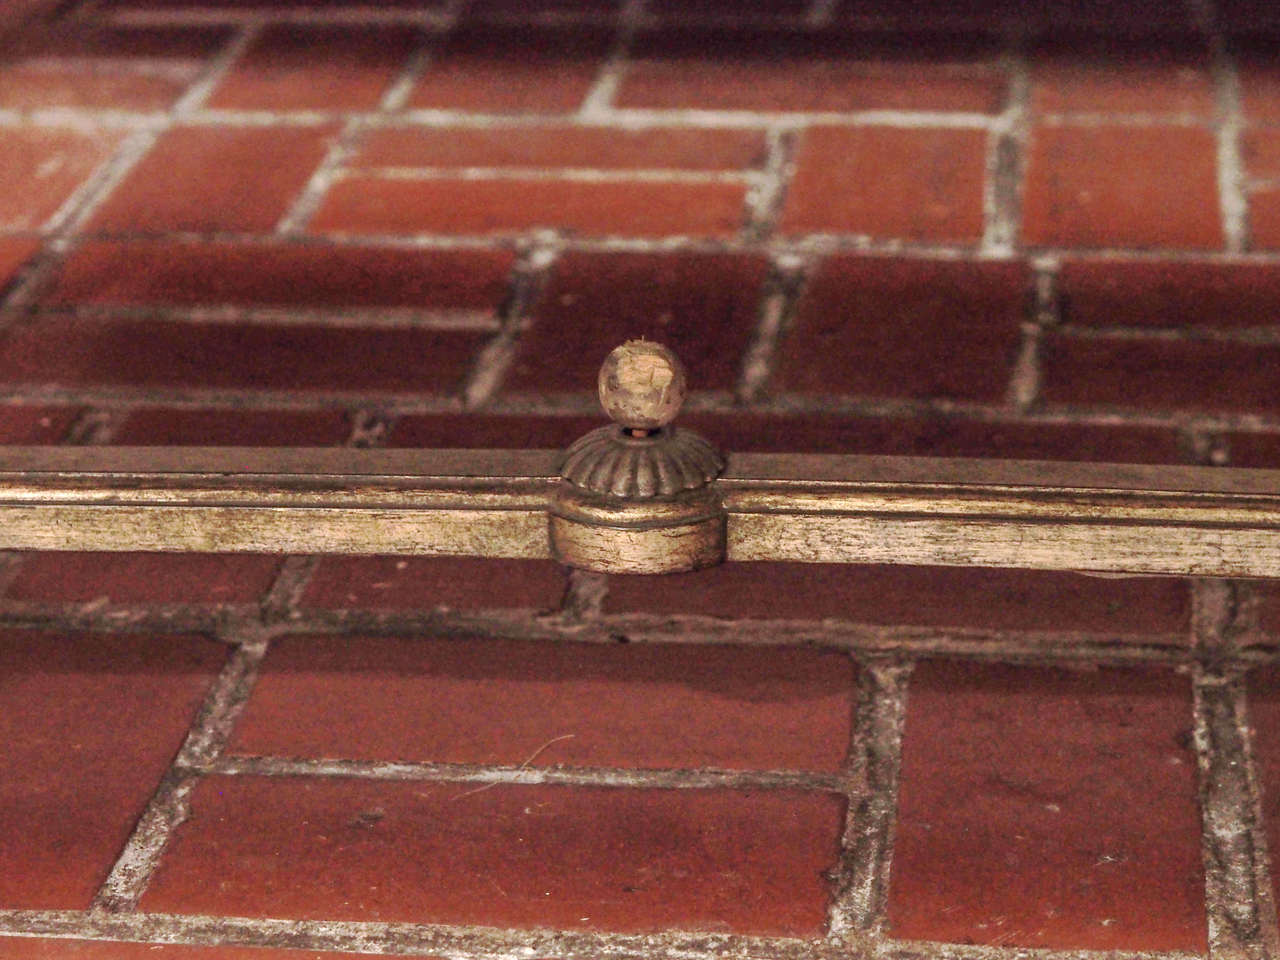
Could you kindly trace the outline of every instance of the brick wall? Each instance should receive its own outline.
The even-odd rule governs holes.
[[[1184,4],[658,0],[396,0],[392,3],[97,0],[29,19],[0,62],[0,443],[562,447],[599,420],[591,387],[599,360],[620,340],[640,334],[672,344],[691,369],[688,422],[727,449],[1280,466],[1280,63],[1280,17],[1267,3],[1197,0]],[[1280,708],[1274,688],[1280,592],[1261,584],[962,569],[745,564],[667,578],[570,576],[549,563],[442,559],[33,554],[0,561],[0,957],[240,959],[388,954],[471,958],[968,957],[1268,957],[1279,947],[1268,851],[1280,843]]]

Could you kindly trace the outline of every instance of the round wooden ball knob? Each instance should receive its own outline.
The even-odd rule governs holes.
[[[687,382],[684,367],[672,351],[658,343],[641,340],[630,340],[614,349],[603,362],[598,379],[600,401],[606,413],[615,421],[629,430],[652,430],[670,423],[679,412],[687,393]]]

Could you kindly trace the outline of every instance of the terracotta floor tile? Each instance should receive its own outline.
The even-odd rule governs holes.
[[[798,304],[795,322],[778,347],[777,369],[770,386],[777,391],[820,395],[845,394],[923,398],[948,397],[997,401],[1004,397],[1020,340],[1020,325],[1028,309],[1030,276],[1025,264],[997,262],[980,263],[852,256],[837,256],[823,263]]]
[[[0,141],[0,230],[32,230],[42,227],[75,193],[110,155],[120,139],[115,131],[78,132],[69,129],[31,127],[7,129]]]
[[[270,231],[293,204],[324,155],[334,129],[327,127],[245,127],[191,127],[175,129],[164,135],[115,190],[90,223],[93,230],[154,232],[163,231]]]
[[[790,769],[837,772],[847,751],[855,687],[852,663],[842,654],[800,650],[634,644],[600,645],[462,637],[442,640],[329,637],[285,638],[275,643],[233,742],[233,751],[254,754],[379,760],[655,768]]]
[[[1051,246],[1213,249],[1220,247],[1223,241],[1219,211],[1214,140],[1208,130],[1173,127],[1037,127],[1031,136],[1024,210],[1024,238],[1029,244]]]
[[[756,317],[757,304],[769,266],[762,257],[725,254],[619,254],[599,255],[571,253],[559,260],[546,292],[534,310],[534,327],[521,336],[515,360],[504,383],[505,390],[594,392],[599,366],[609,351],[625,340],[643,336],[669,345],[685,364],[692,389],[730,389],[734,385]]]
[[[889,922],[894,937],[1017,947],[1204,952],[1207,940],[1194,755],[1190,749],[1192,712],[1188,680],[1165,671],[1109,669],[1077,672],[1029,667],[934,662],[919,665],[909,688],[898,817],[889,901]]]
[[[814,937],[824,928],[827,896],[821,872],[835,864],[844,800],[834,795],[771,791],[592,789],[504,786],[478,791],[471,785],[245,778],[204,780],[192,799],[191,817],[180,829],[142,904],[144,911],[444,923],[643,932],[673,928]]]
[[[752,562],[727,565],[690,574],[612,577],[605,607],[610,612],[647,612],[657,614],[695,614],[727,618],[822,620],[828,618],[865,623],[943,628],[1090,632],[1117,639],[1169,633],[1186,635],[1189,625],[1189,590],[1183,582],[1165,578],[1100,579],[1072,573],[947,567],[850,565]]]
[[[210,682],[226,655],[224,645],[200,639],[141,635],[115,636],[11,630],[0,634],[0,818],[0,907],[32,909],[85,909],[108,872],[179,745]]]
[[[786,199],[780,227],[786,233],[849,233],[919,242],[970,242],[979,239],[983,228],[982,192],[985,173],[985,133],[975,130],[815,127],[803,132],[796,156],[797,170]],[[876,183],[875,191],[865,189],[867,183]]]

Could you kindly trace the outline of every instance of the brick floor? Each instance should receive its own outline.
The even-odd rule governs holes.
[[[594,398],[598,362],[622,338],[668,342],[688,365],[692,394],[684,420],[730,451],[1003,458],[1279,468],[1280,218],[1280,16],[1260,0],[1157,6],[1096,1],[656,0],[393,0],[109,0],[0,9],[0,443],[85,445],[562,448],[601,421]],[[1225,613],[1207,581],[937,567],[741,564],[672,577],[569,576],[553,562],[411,557],[0,553],[0,958],[294,960],[370,955],[704,960],[907,953],[918,960],[1008,960],[1028,948],[1267,957],[1276,913],[1247,883],[1271,886],[1280,838],[1280,717],[1275,698],[1280,589],[1235,583]]]

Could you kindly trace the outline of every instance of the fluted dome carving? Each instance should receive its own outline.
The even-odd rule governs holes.
[[[594,493],[621,498],[640,499],[672,496],[686,490],[701,488],[718,477],[724,467],[723,457],[710,443],[694,432],[673,427],[665,427],[643,436],[635,436],[617,424],[596,429],[576,441],[567,451],[561,470],[561,477],[577,486]]]

